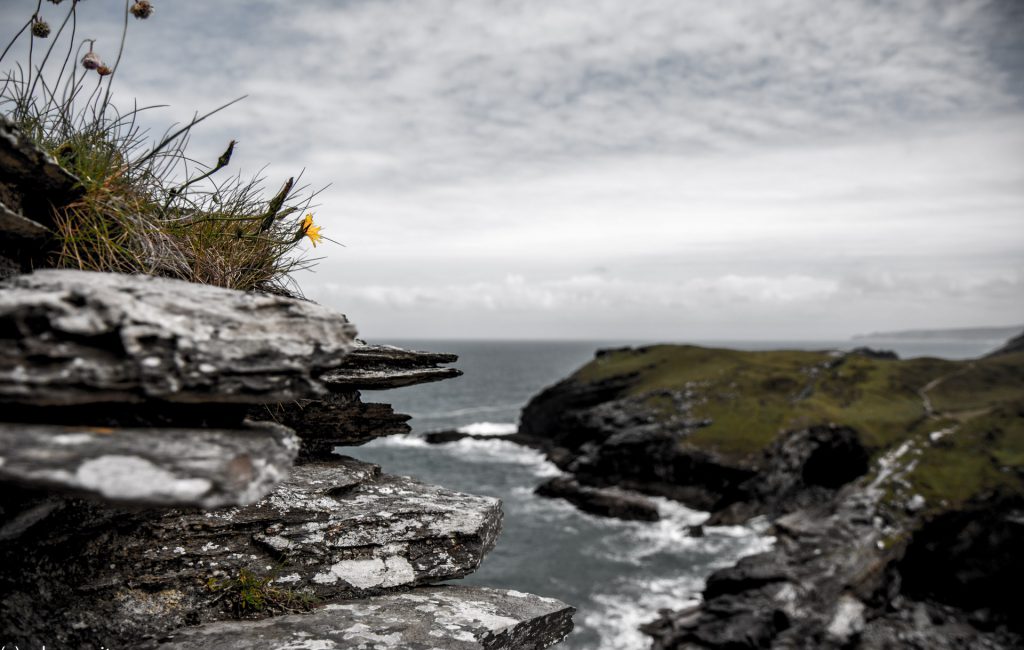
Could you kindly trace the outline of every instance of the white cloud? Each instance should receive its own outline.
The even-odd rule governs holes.
[[[390,0],[277,2],[178,0],[161,4],[153,20],[132,23],[120,94],[175,107],[146,119],[183,119],[247,92],[250,99],[205,123],[195,134],[196,157],[213,161],[231,137],[241,140],[232,165],[254,172],[266,161],[271,186],[305,166],[312,185],[332,184],[316,217],[347,249],[324,248],[319,274],[302,278],[310,294],[351,313],[368,333],[500,336],[552,331],[628,334],[640,324],[658,336],[676,335],[681,319],[707,333],[774,327],[781,333],[802,328],[838,333],[905,326],[1024,320],[1024,207],[1023,12],[999,0],[857,0],[841,3],[795,0],[698,2],[694,0]],[[81,33],[98,33],[104,53],[117,41],[117,6],[81,3]],[[0,9],[5,24],[16,23],[9,3]],[[444,309],[460,313],[459,321],[444,320]]]

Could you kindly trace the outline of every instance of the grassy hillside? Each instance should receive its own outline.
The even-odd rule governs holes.
[[[985,491],[1008,489],[1021,494],[1024,474],[1024,353],[967,361],[924,358],[897,361],[854,355],[837,356],[829,352],[787,351],[754,352],[664,345],[605,353],[577,372],[574,380],[586,383],[617,377],[629,377],[625,394],[647,400],[653,412],[668,417],[677,406],[659,390],[687,391],[692,394],[690,417],[711,419],[711,425],[695,430],[683,442],[741,461],[755,461],[780,432],[817,424],[834,423],[853,427],[875,458],[906,441],[921,442],[908,458],[905,477],[914,492],[924,495],[929,503],[960,503]]]

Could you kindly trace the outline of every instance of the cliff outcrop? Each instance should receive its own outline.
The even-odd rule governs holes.
[[[775,548],[710,576],[699,607],[667,613],[645,627],[657,648],[887,648],[1020,647],[1023,629],[1014,610],[1014,590],[1024,573],[1013,549],[1024,543],[1024,358],[1017,352],[962,362],[928,359],[896,360],[890,355],[824,352],[746,352],[678,346],[600,351],[591,363],[534,398],[524,410],[517,438],[542,449],[579,484],[600,490],[611,485],[669,497],[711,512],[710,524],[739,523],[760,514],[772,519]]]
[[[0,146],[0,327],[0,641],[10,647],[147,648],[229,647],[542,648],[558,643],[572,628],[572,608],[554,599],[480,587],[433,586],[473,572],[496,543],[503,522],[500,501],[425,484],[336,453],[339,448],[409,431],[408,418],[382,403],[363,403],[361,393],[456,377],[455,356],[365,344],[344,315],[310,302],[277,295],[242,292],[162,278],[54,269],[25,273],[48,259],[48,208],[73,198],[77,181],[3,122]]]

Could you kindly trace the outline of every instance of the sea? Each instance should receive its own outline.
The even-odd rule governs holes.
[[[769,550],[774,542],[765,521],[756,519],[743,526],[707,527],[703,536],[690,535],[690,527],[703,522],[709,515],[666,499],[656,499],[662,518],[657,522],[630,522],[587,515],[566,502],[534,496],[534,487],[561,472],[538,452],[505,441],[468,439],[432,446],[423,441],[422,433],[453,429],[487,436],[515,432],[521,410],[531,397],[592,359],[598,349],[650,343],[631,341],[505,341],[393,340],[375,342],[415,349],[458,354],[462,378],[379,393],[366,391],[363,400],[392,403],[396,411],[412,415],[413,434],[380,439],[358,448],[342,448],[337,451],[380,466],[388,473],[405,475],[460,491],[502,499],[505,525],[496,546],[478,570],[461,583],[521,591],[559,599],[577,608],[574,631],[560,647],[575,650],[641,650],[651,645],[637,627],[655,618],[660,608],[676,609],[698,602],[706,577],[715,570],[732,564],[744,556]],[[892,341],[883,346],[905,357],[928,356],[957,359],[976,357],[998,346],[1002,341],[929,340],[925,341]],[[866,343],[862,341],[693,341],[700,345],[756,350],[776,349],[847,350]]]

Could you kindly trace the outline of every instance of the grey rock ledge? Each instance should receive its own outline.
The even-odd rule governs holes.
[[[246,650],[250,648],[328,649],[345,648],[420,650],[539,650],[558,643],[571,631],[574,609],[557,600],[511,591],[459,586],[436,586],[371,599],[329,604],[313,613],[284,616],[260,621],[219,622],[177,631],[166,642],[147,646],[145,650],[197,650],[201,649]]]

